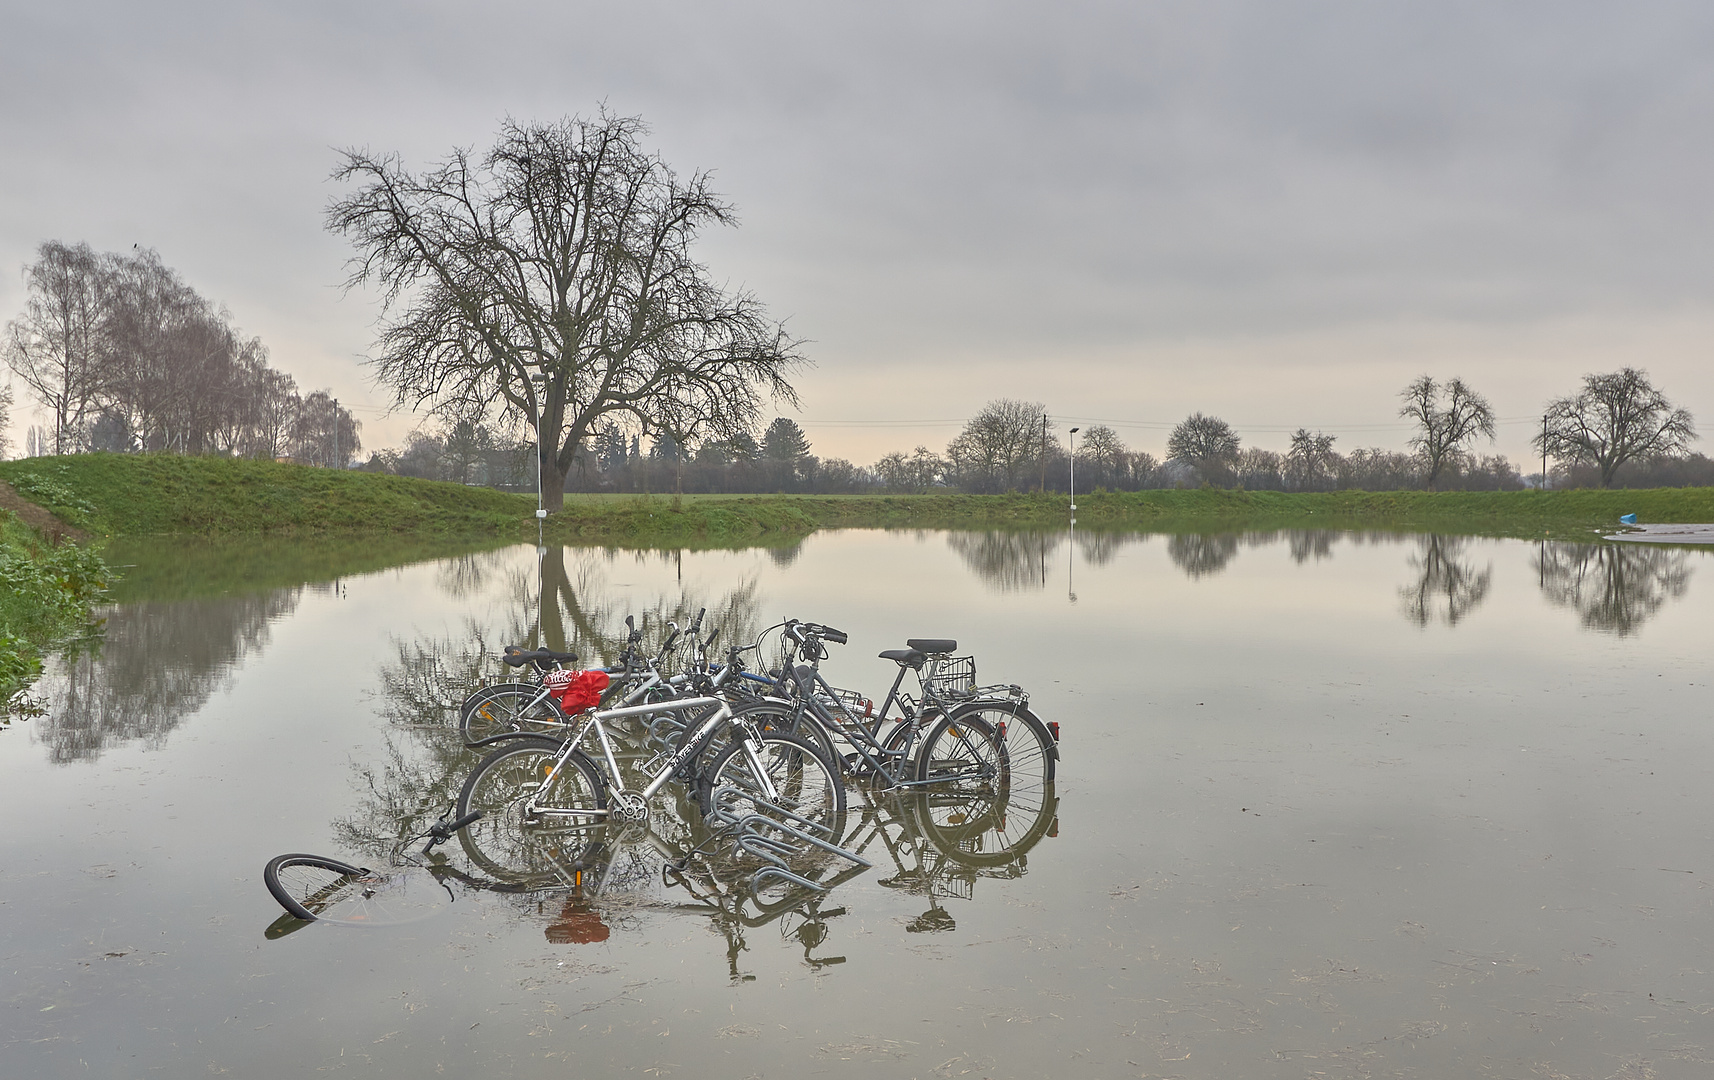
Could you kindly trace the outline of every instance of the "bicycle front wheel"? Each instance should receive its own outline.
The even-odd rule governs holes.
[[[458,817],[479,809],[485,816],[459,831],[461,845],[474,864],[491,874],[508,881],[547,882],[580,870],[587,854],[604,835],[607,802],[605,788],[593,763],[575,749],[559,764],[562,744],[546,738],[523,738],[484,757],[467,779],[457,801]]]
[[[467,698],[461,707],[460,728],[467,744],[495,735],[515,733],[545,734],[563,726],[567,721],[566,715],[556,700],[539,686],[527,683],[501,683],[481,688]]]
[[[429,917],[451,902],[451,896],[430,874],[413,868],[402,868],[389,872],[374,872],[319,855],[291,854],[274,857],[264,869],[264,883],[288,912],[298,919],[361,926],[395,925]]]
[[[805,739],[780,732],[761,731],[758,744],[741,736],[727,745],[714,760],[710,771],[714,799],[723,807],[739,815],[754,813],[807,831],[821,840],[837,844],[843,832],[847,797],[840,772]]]
[[[773,731],[796,736],[810,743],[813,749],[831,763],[840,764],[842,759],[832,737],[822,723],[801,704],[777,699],[757,699],[734,708],[733,720],[737,722],[748,721],[764,732]],[[729,725],[718,738],[724,738],[737,728]]]

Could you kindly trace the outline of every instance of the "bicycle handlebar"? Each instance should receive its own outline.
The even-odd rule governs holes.
[[[422,849],[422,854],[427,855],[436,846],[447,841],[460,830],[485,816],[483,810],[475,810],[450,822],[437,824],[430,829],[428,835],[429,839]]]

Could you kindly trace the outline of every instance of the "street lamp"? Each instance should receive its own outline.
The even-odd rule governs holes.
[[[536,452],[538,480],[538,507],[535,515],[539,521],[546,518],[543,490],[544,455],[542,437],[542,427],[545,420],[545,399],[547,376],[543,371],[530,374],[530,379],[537,387],[537,399]]]
[[[1073,426],[1070,430],[1071,453],[1070,470],[1070,510],[1074,515],[1077,508],[1075,502],[1075,436],[1080,429]]]

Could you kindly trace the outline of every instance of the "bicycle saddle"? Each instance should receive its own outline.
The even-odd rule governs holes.
[[[907,639],[907,645],[912,649],[929,654],[948,654],[958,649],[958,642],[954,639]]]
[[[887,659],[919,670],[927,659],[926,655],[918,649],[911,648],[909,649],[888,650],[878,653],[880,658]]]

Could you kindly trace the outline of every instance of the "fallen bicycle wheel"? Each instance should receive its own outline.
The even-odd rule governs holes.
[[[396,925],[430,917],[452,901],[452,893],[430,873],[416,868],[401,868],[387,872],[373,871],[319,855],[295,853],[274,857],[264,869],[264,884],[286,911],[301,920],[360,926]]]

